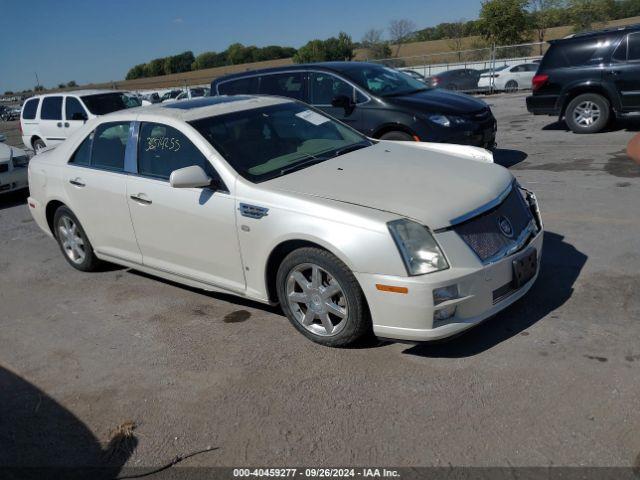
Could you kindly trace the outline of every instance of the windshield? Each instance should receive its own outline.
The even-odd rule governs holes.
[[[108,93],[85,96],[81,97],[84,103],[90,112],[95,115],[104,115],[116,111],[140,106],[140,101],[134,97],[129,96],[123,93],[117,92],[112,93]]]
[[[360,68],[355,68],[344,73],[361,87],[376,95],[387,96],[403,95],[429,89],[425,85],[425,84],[406,74],[390,68],[376,65],[372,65]]]
[[[200,119],[190,123],[227,161],[244,178],[256,183],[275,178],[351,151],[369,146],[373,143],[357,132],[304,105],[296,103],[285,103],[277,105]]]

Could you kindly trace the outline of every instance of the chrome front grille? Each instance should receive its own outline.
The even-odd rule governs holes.
[[[528,243],[532,235],[536,233],[538,228],[530,208],[517,187],[515,185],[502,202],[492,209],[453,227],[453,229],[485,264],[496,261],[519,250]]]

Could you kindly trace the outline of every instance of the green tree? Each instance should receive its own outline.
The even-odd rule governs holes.
[[[130,80],[140,78],[147,76],[147,73],[146,64],[138,64],[133,67],[127,72],[126,76],[126,80]]]
[[[205,52],[198,55],[195,59],[192,65],[192,70],[197,70],[216,67],[218,66],[219,57],[217,53],[213,51]]]
[[[239,64],[246,63],[245,50],[246,50],[244,45],[240,43],[233,43],[227,48],[226,53],[226,57],[228,62],[233,65]]]
[[[383,31],[376,29],[368,29],[363,36],[361,42],[362,48],[366,49],[369,56],[374,59],[381,59],[391,57],[391,50],[387,41],[383,40]]]
[[[9,90],[8,90],[4,92],[4,95],[13,95],[14,93],[13,91]]]
[[[521,43],[528,41],[531,37],[531,26],[530,17],[526,9],[529,0],[485,0],[482,4],[478,25],[478,29],[481,35],[487,40],[498,45],[507,45]]]
[[[179,73],[191,71],[191,67],[195,59],[193,54],[191,51],[187,51],[177,55],[171,56],[165,58],[164,67],[164,73],[166,74]]]
[[[337,38],[333,37],[323,40],[318,39],[310,41],[296,52],[293,58],[294,62],[299,63],[304,63],[324,61],[332,61],[351,60],[354,55],[354,45],[350,36],[341,31]]]
[[[40,85],[36,85],[33,90],[36,92],[39,92],[44,91],[44,86]]]
[[[532,27],[534,28],[538,42],[541,42],[539,49],[540,56],[543,54],[543,43],[545,40],[546,32],[548,28],[558,25],[563,5],[563,0],[530,0],[531,15]]]
[[[396,20],[391,20],[388,28],[391,41],[396,46],[395,56],[398,56],[401,46],[409,41],[410,41],[412,35],[415,30],[415,24],[411,20],[405,19],[398,19]]]
[[[73,80],[67,83],[67,87],[71,88],[76,87],[77,87],[77,83]]]
[[[571,22],[573,26],[574,32],[580,32],[592,29],[599,24],[603,23],[611,18],[611,12],[616,9],[614,0],[569,0],[568,6]]]

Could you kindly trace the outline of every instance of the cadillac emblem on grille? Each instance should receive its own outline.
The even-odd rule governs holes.
[[[513,238],[514,233],[514,229],[509,219],[506,216],[502,215],[497,218],[498,226],[501,232],[505,237],[509,238]]]

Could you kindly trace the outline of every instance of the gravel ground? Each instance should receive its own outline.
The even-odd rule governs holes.
[[[636,294],[640,289],[640,168],[625,157],[623,149],[638,125],[621,125],[606,133],[577,136],[549,117],[533,117],[526,112],[523,94],[488,97],[499,123],[497,161],[510,169],[523,185],[538,192],[546,228],[542,272],[532,291],[522,300],[483,325],[449,342],[413,346],[394,342],[352,350],[327,349],[311,343],[295,332],[278,310],[224,295],[204,293],[117,267],[93,275],[75,271],[65,263],[55,243],[36,228],[25,204],[26,195],[0,196],[0,464],[97,464],[105,459],[115,465],[152,466],[171,460],[175,455],[212,446],[220,449],[185,460],[182,465],[201,466],[367,465],[420,466],[474,465],[479,466],[629,466],[640,460],[640,300]],[[122,434],[109,444],[117,427],[130,421],[137,425],[132,436]],[[20,142],[14,128],[0,122],[1,131],[8,130],[10,143]]]

